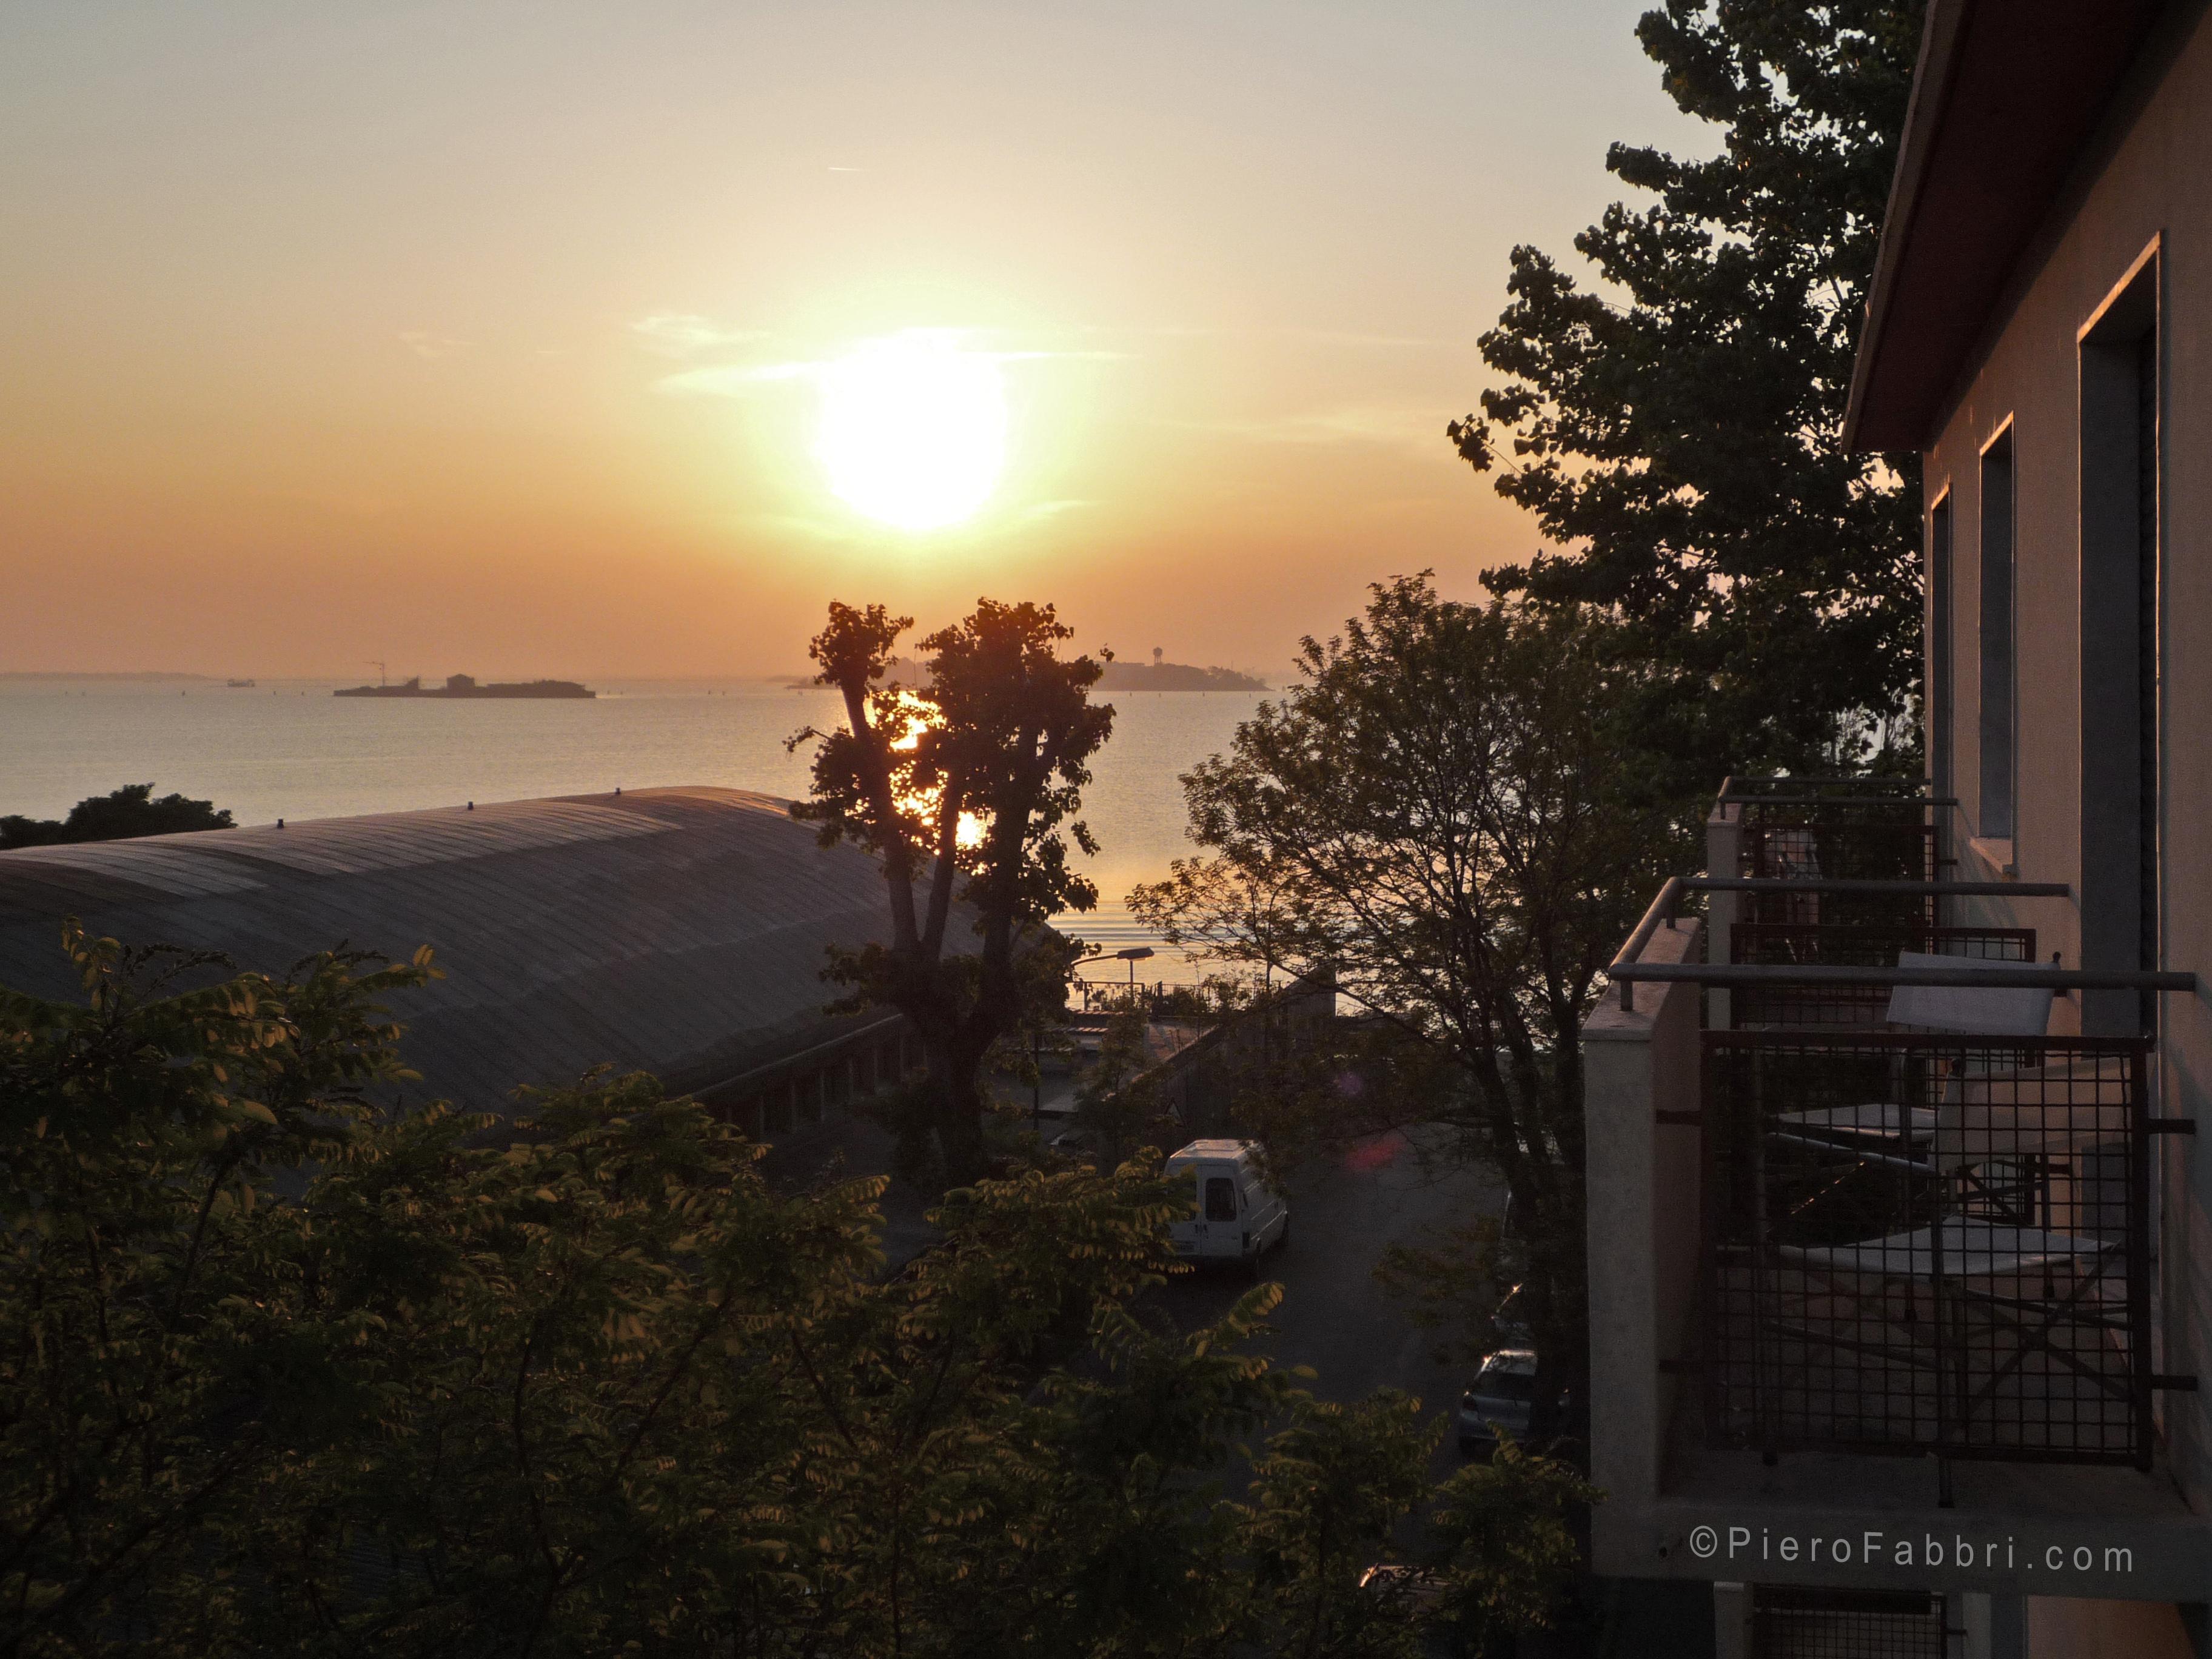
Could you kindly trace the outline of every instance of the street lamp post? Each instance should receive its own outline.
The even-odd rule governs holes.
[[[1114,958],[1126,961],[1128,964],[1128,985],[1133,1004],[1134,968],[1137,962],[1152,958],[1156,954],[1151,947],[1139,946],[1114,952]]]

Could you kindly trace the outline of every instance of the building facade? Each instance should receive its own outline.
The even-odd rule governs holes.
[[[1593,1523],[1601,1571],[1711,1581],[1723,1653],[1936,1653],[1967,1659],[2212,1654],[2212,1157],[2198,1137],[2212,1075],[2212,665],[2193,649],[2212,600],[2212,9],[2201,3],[1932,0],[1856,367],[1845,436],[1855,447],[1920,456],[1925,506],[1927,787],[1799,778],[1725,784],[1712,810],[1705,877],[1671,885],[1622,954],[1616,990],[1588,1024],[1595,1464],[1611,1497]]]

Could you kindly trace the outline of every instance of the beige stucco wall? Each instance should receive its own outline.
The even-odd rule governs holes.
[[[2164,964],[2212,978],[2212,13],[2203,14],[2156,78],[2125,94],[2090,162],[2015,285],[2006,313],[1924,460],[1928,503],[1950,491],[1954,532],[1954,777],[1968,835],[1978,830],[1978,468],[1980,449],[2011,419],[2015,465],[2018,781],[2014,867],[2021,879],[2080,882],[2080,790],[2078,332],[2148,246],[2160,243],[2162,273],[2164,625]],[[2212,1146],[2169,1137],[2153,1140],[2163,1210],[2161,1314],[2170,1342],[2159,1369],[2212,1379]],[[2160,1109],[2205,1121],[2212,1079],[2212,1000],[2166,996]],[[2163,1395],[2169,1442],[2191,1508],[2212,1511],[2212,1393]],[[2040,952],[2080,963],[2079,916],[2070,904],[2045,902],[2019,907],[2018,920],[2039,928]],[[1996,872],[1969,856],[1958,874],[1984,879]]]
[[[2193,1659],[2193,1652],[2180,1615],[2172,1606],[2147,1602],[2030,1598],[2027,1606],[2027,1659]]]

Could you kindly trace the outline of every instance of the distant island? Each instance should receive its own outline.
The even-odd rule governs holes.
[[[1219,666],[1201,667],[1164,661],[1164,649],[1155,647],[1151,665],[1115,661],[1106,663],[1098,687],[1107,691],[1264,691],[1271,689],[1264,681],[1243,672]],[[914,687],[926,686],[931,678],[927,666],[915,659],[902,657],[892,659],[883,678]],[[792,676],[780,682],[794,690],[808,689],[817,683],[811,676]]]
[[[332,695],[340,697],[396,698],[542,698],[569,699],[597,697],[597,692],[573,681],[546,679],[520,683],[477,683],[471,675],[454,674],[440,688],[425,688],[417,676],[402,684],[367,685],[336,690]]]
[[[1259,691],[1271,689],[1262,680],[1240,672],[1219,666],[1200,667],[1164,661],[1164,651],[1155,647],[1151,665],[1115,660],[1106,665],[1099,685],[1104,690],[1203,691]]]

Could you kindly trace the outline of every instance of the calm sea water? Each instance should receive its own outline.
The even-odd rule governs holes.
[[[249,690],[208,684],[79,680],[0,680],[0,811],[58,817],[79,799],[143,781],[228,808],[241,823],[301,819],[651,786],[715,784],[793,797],[806,788],[807,752],[787,753],[782,740],[805,724],[831,725],[842,712],[832,694],[738,683],[605,682],[593,701],[333,699],[333,681],[265,681]],[[1087,870],[1101,888],[1101,910],[1071,925],[1109,950],[1148,941],[1121,903],[1131,884],[1165,874],[1170,860],[1189,854],[1178,774],[1224,748],[1260,696],[1223,693],[1120,694],[1115,735],[1097,761],[1085,815],[1104,845]],[[1164,958],[1143,969],[1150,977],[1182,977]]]

